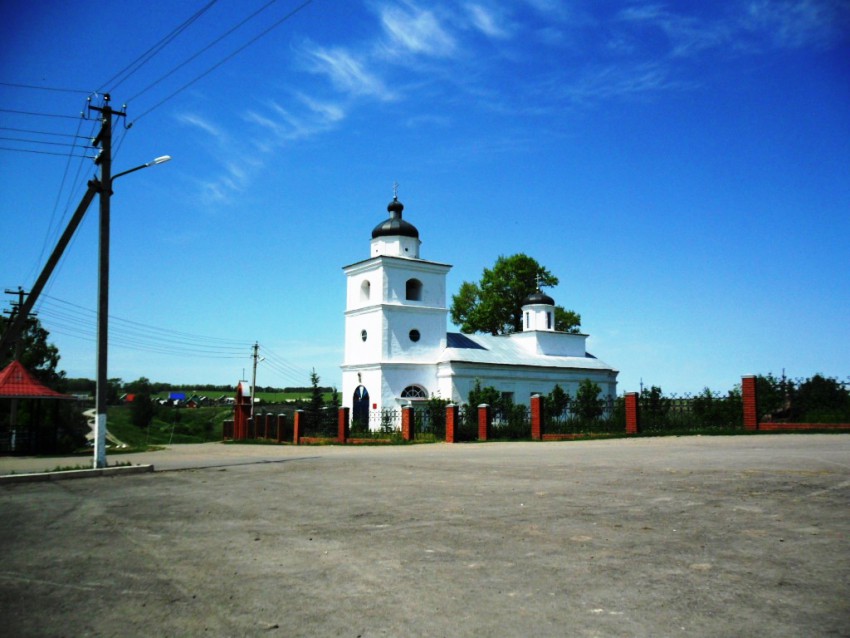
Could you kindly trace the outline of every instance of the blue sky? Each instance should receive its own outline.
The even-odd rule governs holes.
[[[561,279],[551,293],[557,303],[580,313],[590,352],[620,370],[619,392],[657,384],[668,392],[726,391],[748,373],[850,376],[850,3],[845,1],[611,2],[532,0],[509,2],[274,2],[222,39],[267,1],[128,0],[117,6],[81,2],[0,2],[0,137],[0,286],[30,288],[95,169],[84,147],[59,146],[98,129],[95,121],[79,117],[89,94],[96,105],[108,91],[116,108],[127,103],[127,121],[116,125],[115,173],[168,153],[174,161],[118,179],[112,197],[110,377],[189,383],[234,383],[250,372],[252,343],[261,344],[258,385],[306,385],[312,367],[326,384],[339,384],[343,344],[344,266],[367,257],[371,229],[384,218],[395,180],[408,218],[420,231],[423,258],[453,264],[447,283],[450,296],[502,256],[525,251]],[[70,376],[94,376],[97,273],[97,208],[93,205],[39,305],[39,316],[62,354],[60,366]],[[129,66],[199,12],[196,18],[143,66]]]

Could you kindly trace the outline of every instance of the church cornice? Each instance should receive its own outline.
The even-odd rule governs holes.
[[[396,266],[403,266],[412,270],[417,270],[430,272],[443,270],[447,272],[453,267],[449,264],[413,258],[401,257],[384,255],[380,255],[342,267],[345,274],[351,274],[370,270],[380,266],[387,262],[391,263],[395,262]]]
[[[345,316],[350,317],[360,315],[371,314],[384,309],[395,311],[408,312],[414,312],[418,314],[430,313],[433,314],[443,314],[448,312],[447,308],[439,306],[415,305],[411,305],[411,301],[400,301],[396,302],[387,302],[369,305],[354,309],[345,310]]]

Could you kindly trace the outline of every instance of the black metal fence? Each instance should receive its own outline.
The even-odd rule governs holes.
[[[543,434],[559,434],[568,435],[625,433],[625,407],[623,398],[605,397],[597,400],[591,411],[585,404],[581,406],[572,401],[559,413],[544,410],[543,419]]]
[[[300,436],[310,438],[336,438],[338,435],[338,414],[336,410],[327,408],[321,410],[316,414],[305,411],[302,415],[303,423],[303,427]]]
[[[743,401],[741,395],[736,393],[721,394],[706,391],[697,395],[686,394],[681,396],[672,395],[668,397],[644,393],[638,400],[641,432],[657,434],[679,432],[686,433],[691,432],[732,431],[743,430]]]

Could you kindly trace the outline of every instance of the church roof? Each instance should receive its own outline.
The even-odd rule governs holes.
[[[497,335],[447,333],[447,345],[440,358],[441,363],[453,362],[490,365],[546,367],[555,368],[582,369],[596,371],[616,371],[612,367],[588,353],[585,357],[536,354],[530,352],[521,345],[517,339],[512,339],[510,335]]]
[[[539,290],[529,295],[522,301],[521,306],[540,304],[550,305],[554,306],[555,304],[554,300],[551,296],[547,295]]]
[[[387,209],[390,214],[390,218],[379,224],[372,230],[372,239],[383,236],[404,236],[416,238],[418,239],[419,235],[418,230],[410,223],[402,219],[403,204],[396,197],[388,204]]]

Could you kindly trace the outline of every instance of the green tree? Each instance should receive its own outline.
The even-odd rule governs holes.
[[[40,381],[51,388],[64,391],[64,383],[65,373],[56,369],[60,359],[58,348],[48,342],[49,332],[43,328],[39,320],[34,317],[30,317],[20,335],[20,346],[15,346],[11,352],[0,353],[0,369],[5,368],[12,360],[17,350],[20,354],[19,362]],[[10,327],[12,318],[0,315],[0,336]]]
[[[140,379],[127,385],[133,390],[134,397],[130,405],[130,419],[133,424],[140,429],[144,429],[148,427],[156,414],[156,405],[151,396],[151,387],[149,382],[145,377],[141,377]]]
[[[641,417],[647,425],[660,425],[665,422],[672,405],[671,399],[664,397],[662,389],[656,385],[649,388],[643,388],[640,397],[640,403]]]
[[[500,256],[492,269],[485,268],[479,283],[463,282],[457,294],[453,296],[450,312],[452,320],[463,332],[472,333],[509,334],[520,331],[522,327],[522,301],[541,287],[557,286],[559,280],[533,258],[521,253],[508,257]],[[580,326],[580,314],[555,306],[555,330],[578,333]]]
[[[313,423],[318,424],[320,421],[324,405],[323,390],[319,385],[320,379],[314,368],[310,375],[311,386],[310,391],[310,400],[306,412]]]
[[[820,374],[816,374],[799,385],[793,404],[793,409],[799,417],[806,421],[815,422],[842,422],[850,417],[850,393],[845,386],[834,379],[826,377]]]
[[[603,402],[599,395],[601,394],[601,387],[589,379],[585,379],[579,385],[574,403],[575,409],[575,414],[582,419],[590,420],[599,418],[603,413]]]
[[[486,386],[482,387],[479,379],[475,379],[473,387],[469,392],[467,404],[473,411],[480,405],[485,404],[494,409],[501,409],[506,407],[510,407],[512,403],[509,399],[494,387],[490,386]]]
[[[557,383],[551,392],[544,398],[545,414],[554,418],[562,416],[569,405],[571,400],[570,395],[563,390]]]

